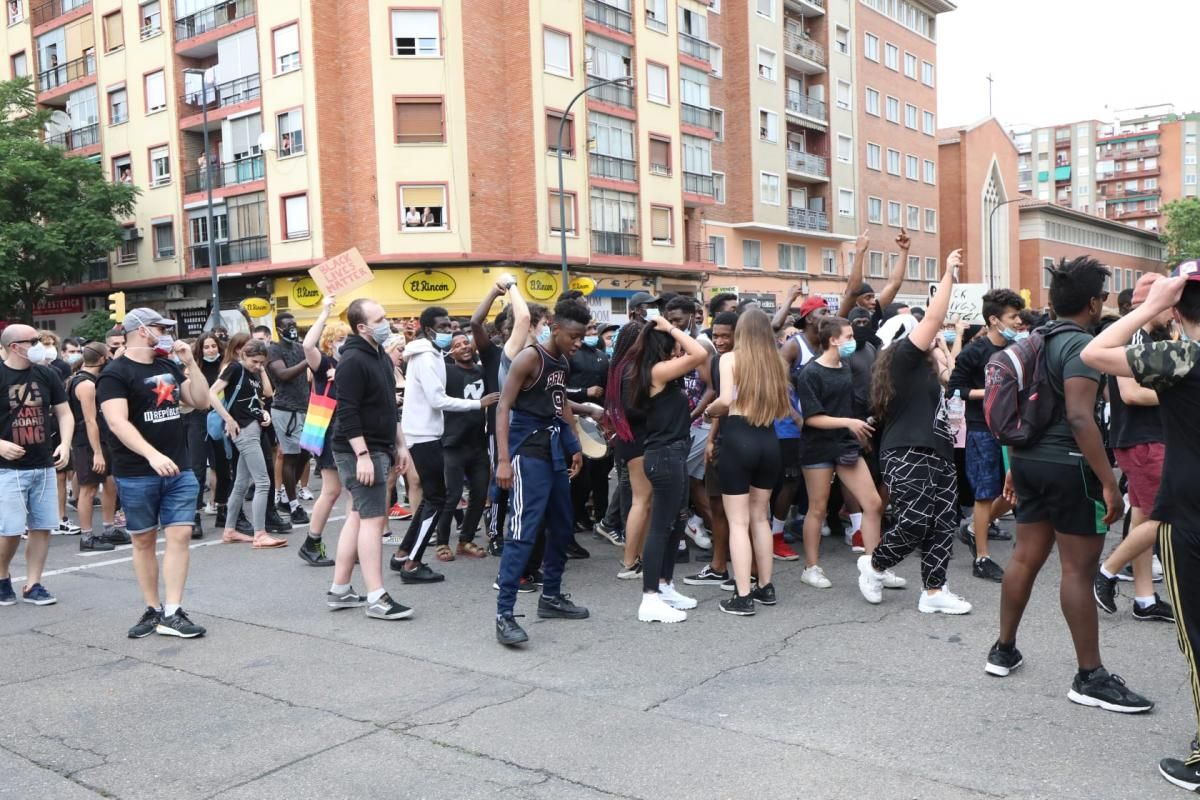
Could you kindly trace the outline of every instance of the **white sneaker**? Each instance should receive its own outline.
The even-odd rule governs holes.
[[[1158,556],[1155,553],[1152,557],[1152,582],[1161,582],[1163,579],[1163,568]]]
[[[801,582],[818,589],[824,589],[831,588],[832,584],[825,575],[822,568],[818,565],[814,565],[804,569],[800,578]]]
[[[972,609],[971,604],[948,590],[944,588],[931,595],[923,591],[920,596],[918,610],[924,614],[941,613],[951,615],[961,615],[969,613]]]
[[[871,564],[871,557],[864,554],[860,556],[857,562],[859,573],[859,587],[862,594],[867,601],[872,604],[882,603],[883,573],[875,571]]]
[[[81,528],[67,519],[62,519],[55,529],[50,530],[52,535],[77,535],[81,533]]]
[[[703,521],[699,516],[693,515],[688,521],[685,530],[685,535],[699,548],[705,550],[711,549],[712,545],[711,539],[703,527]]]
[[[679,593],[675,588],[673,582],[666,584],[660,584],[659,589],[659,595],[661,599],[673,608],[681,610],[687,610],[697,608],[698,602],[696,599]]]
[[[881,581],[883,588],[894,589],[901,589],[906,587],[907,583],[906,579],[896,575],[890,570],[884,570]]]
[[[313,501],[315,497],[308,487],[304,486],[298,488],[297,498],[303,501]]]
[[[202,513],[207,516],[215,516],[217,512],[217,508],[214,502],[209,501],[202,509]]]
[[[672,623],[681,622],[687,620],[687,615],[685,611],[674,608],[665,601],[661,594],[651,594],[643,593],[638,612],[638,621]]]

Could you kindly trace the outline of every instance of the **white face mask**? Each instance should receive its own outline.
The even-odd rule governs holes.
[[[37,364],[41,364],[47,361],[52,360],[56,357],[56,352],[55,348],[46,346],[39,341],[27,350],[26,357],[31,363]]]

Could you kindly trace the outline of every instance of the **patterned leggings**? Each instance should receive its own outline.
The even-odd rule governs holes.
[[[957,526],[957,482],[955,465],[926,448],[896,448],[881,453],[881,466],[897,521],[895,526],[886,531],[873,555],[872,564],[877,571],[893,568],[918,547],[922,554],[921,568],[924,587],[929,590],[945,586],[947,563],[950,557],[954,533]]]

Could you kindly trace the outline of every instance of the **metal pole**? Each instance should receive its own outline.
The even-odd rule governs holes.
[[[214,330],[220,323],[220,304],[218,280],[218,267],[216,255],[213,207],[213,174],[210,153],[209,131],[207,125],[207,83],[203,72],[201,72],[201,94],[204,156],[204,172],[207,194],[206,224],[207,228],[207,250],[211,273],[211,298],[212,306],[207,328]]]
[[[988,224],[989,252],[989,278],[988,283],[990,289],[995,289],[995,248],[994,221],[995,213],[1001,208],[1009,204],[1020,201],[1025,198],[1018,197],[998,203],[990,212]]]

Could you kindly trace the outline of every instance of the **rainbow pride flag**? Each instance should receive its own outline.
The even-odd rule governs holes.
[[[311,395],[300,440],[300,448],[320,457],[323,450],[326,433],[331,423],[336,405],[336,400],[325,394],[318,394],[314,391]],[[327,382],[326,393],[332,382]]]

